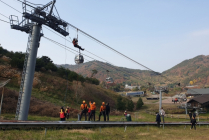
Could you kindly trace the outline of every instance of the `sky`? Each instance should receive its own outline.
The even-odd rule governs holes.
[[[151,69],[158,72],[162,72],[171,68],[181,62],[187,59],[190,59],[198,55],[209,55],[209,19],[208,15],[209,11],[209,0],[183,0],[145,0],[122,0],[68,0],[57,0],[55,5],[61,18],[80,29],[120,52]],[[146,69],[141,66],[128,60],[107,48],[99,44],[93,40],[79,33],[78,34],[79,44],[88,51],[93,53],[108,61],[108,62],[117,66],[130,68],[133,69]],[[28,34],[23,32],[11,29],[9,24],[0,21],[0,44],[9,51],[20,51],[25,52],[27,45]],[[74,60],[75,54],[72,53],[52,43],[44,38],[42,37],[38,51],[38,57],[45,56],[49,56],[55,64],[68,64],[73,65],[75,64]],[[22,4],[16,0],[1,0],[0,3],[0,19],[8,21],[10,20],[1,15],[2,14],[7,16],[14,15],[18,16],[20,22],[22,18],[22,15],[16,11],[10,8],[1,2],[3,1],[22,12]],[[51,32],[47,30],[43,24],[43,32],[44,36],[54,40],[73,49],[77,50],[71,43]],[[70,40],[77,36],[77,32],[73,29],[69,28],[70,35],[65,39]],[[49,0],[30,0],[30,2],[37,4],[45,4],[49,2]],[[92,57],[96,60],[104,61],[84,51],[83,53]],[[84,56],[85,62],[94,60]]]

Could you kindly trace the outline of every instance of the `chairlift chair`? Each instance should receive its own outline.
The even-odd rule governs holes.
[[[107,78],[106,79],[106,83],[110,84],[113,83],[114,83],[113,78],[109,77]]]

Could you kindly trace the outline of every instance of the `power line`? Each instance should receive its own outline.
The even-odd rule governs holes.
[[[76,52],[79,52],[70,48],[65,45],[64,45],[53,40],[44,36],[43,35],[44,38],[60,46],[62,46],[62,48],[66,49],[67,48]],[[104,64],[107,65],[109,67],[113,68],[119,71],[120,71],[125,74],[126,73],[127,74],[130,76],[134,76],[132,75],[136,76],[134,78],[138,77],[140,80],[142,80],[142,82],[147,83],[145,82],[144,82],[140,76],[139,78],[138,75],[132,74],[131,74],[128,72],[124,70],[125,72],[125,73],[121,70],[116,68],[117,67],[114,67],[110,65]],[[82,53],[82,55],[86,56],[94,60],[97,60],[87,55]],[[71,51],[70,52],[75,54],[77,54]],[[116,74],[119,76],[120,76],[117,72]],[[106,70],[108,69],[102,68]],[[100,66],[97,64],[96,64],[96,65]]]
[[[69,49],[78,53],[79,53],[79,52],[73,49],[72,49],[69,47],[60,43],[53,40],[44,36],[42,37],[50,41],[60,45]],[[81,53],[81,54],[90,58],[94,60],[95,59],[83,53]]]
[[[0,13],[0,15],[4,16],[5,18],[10,19],[8,17],[3,14]]]
[[[135,63],[151,71],[152,71],[158,75],[162,76],[163,77],[169,81],[171,81],[165,76],[164,76],[161,74],[157,72],[156,72],[153,70],[149,68],[134,60],[123,54],[109,46],[102,42],[90,35],[78,28],[71,24],[67,22],[69,26],[79,31],[84,35],[92,39],[98,43],[115,52],[129,60],[130,60]],[[6,3],[1,0],[0,1],[11,8],[20,13],[21,13],[21,12],[13,7]],[[22,2],[19,0],[18,0],[18,1]]]
[[[116,66],[114,65],[112,63],[96,55],[85,49],[85,51],[101,59],[102,60],[103,60],[111,65],[110,65],[105,64],[108,66],[115,69],[116,70],[120,71],[124,74],[126,73],[127,74],[130,76],[136,76],[134,78],[138,77],[139,79],[143,81],[142,78],[137,75],[133,74],[130,73],[124,70],[123,70],[117,69]],[[64,37],[55,32],[51,30],[46,27],[45,28],[50,31],[64,39],[65,39]],[[66,39],[66,42],[67,41],[71,43],[73,42],[71,41],[70,41]],[[123,71],[124,71],[126,72],[124,73]],[[114,66],[115,66],[115,67],[113,67]],[[112,64],[113,66],[112,65],[111,67]]]
[[[155,72],[155,71],[145,66],[134,60],[123,54],[109,46],[102,42],[90,35],[83,31],[79,29],[73,25],[69,23],[67,24],[74,28],[78,30],[85,35],[93,39],[97,42],[101,44],[111,50],[117,53],[126,58],[139,65],[151,71]]]
[[[52,40],[45,37],[44,38],[59,46],[64,49],[65,49],[70,52],[76,55],[77,54],[69,50],[69,47],[64,47],[62,44],[54,42]],[[85,58],[85,61],[86,59],[88,63],[88,60],[90,63],[90,60],[89,60]],[[105,70],[107,70],[106,68]],[[92,57],[92,59],[93,59],[93,58]],[[103,67],[103,69],[104,69],[104,68]]]
[[[18,10],[14,8],[8,4],[4,2],[1,0],[0,1],[1,2],[8,6],[14,10],[22,14],[23,13]]]
[[[90,35],[83,31],[71,24],[67,22],[69,26],[73,27],[73,28],[78,30],[85,35],[91,38],[97,42],[110,49],[117,53],[130,60],[140,65],[141,66],[142,66],[147,69],[153,71],[154,72],[156,71],[152,70],[149,68],[145,66],[130,58],[125,55],[114,49],[102,42]],[[1,0],[0,1],[8,6],[13,9],[20,13],[22,13],[8,4],[4,2]],[[22,1],[18,0],[19,1],[21,2]]]
[[[0,21],[8,23],[11,23],[4,20],[0,19]]]

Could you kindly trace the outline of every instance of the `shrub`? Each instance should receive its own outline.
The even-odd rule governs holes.
[[[123,100],[122,102],[122,97],[120,96],[118,96],[117,101],[117,110],[125,110],[126,108],[125,104],[126,106],[126,104]]]
[[[144,104],[141,98],[142,97],[140,97],[137,102],[136,107],[136,109],[140,109]]]
[[[127,104],[127,110],[129,111],[133,111],[134,107],[134,104],[132,100],[129,100]]]

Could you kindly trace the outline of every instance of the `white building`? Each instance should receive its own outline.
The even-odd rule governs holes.
[[[129,86],[127,83],[125,86],[125,89],[130,89],[131,90],[137,87],[139,90],[140,88],[140,86]]]

